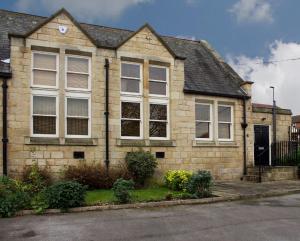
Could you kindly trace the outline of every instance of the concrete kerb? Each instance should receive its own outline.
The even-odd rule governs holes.
[[[89,206],[72,208],[67,211],[70,213],[84,212],[91,211],[118,210],[123,209],[128,209],[149,208],[168,207],[180,205],[194,205],[209,204],[221,202],[229,202],[233,201],[253,199],[269,197],[288,195],[300,193],[300,189],[293,189],[295,190],[272,191],[264,193],[252,194],[247,194],[243,195],[239,194],[234,195],[230,194],[226,194],[217,192],[214,193],[215,197],[206,198],[202,199],[193,199],[181,200],[163,201],[153,202],[139,203],[129,204],[115,205],[113,204],[105,205]],[[35,214],[33,210],[24,210],[17,213],[16,216],[33,215]],[[49,209],[43,214],[55,214],[62,213],[60,209]]]

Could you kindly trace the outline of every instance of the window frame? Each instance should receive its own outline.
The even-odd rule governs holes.
[[[217,107],[217,113],[219,113],[219,108],[219,106],[224,107],[230,107],[231,115],[231,122],[229,122],[219,121],[219,114],[218,115],[218,123],[217,121],[218,125],[218,140],[221,141],[225,142],[229,142],[234,140],[234,106],[232,105],[222,104],[218,104]],[[230,124],[230,137],[229,139],[219,138],[219,124]]]
[[[169,96],[169,67],[158,65],[150,64],[148,69],[149,83],[149,97],[159,97],[164,98],[162,97],[168,98]],[[162,69],[166,69],[166,81],[150,79],[150,67],[160,68]],[[152,94],[150,94],[150,82],[165,83],[166,83],[166,95]]]
[[[65,137],[68,138],[90,138],[91,136],[91,99],[91,95],[86,93],[66,93],[65,96],[65,119],[64,117],[65,125]],[[88,101],[88,134],[86,135],[71,135],[67,133],[67,120],[68,116],[67,113],[68,103],[68,99],[87,99]],[[81,117],[76,117],[72,116],[71,118],[83,118]]]
[[[144,125],[143,118],[143,102],[141,98],[133,97],[127,97],[121,96],[120,103],[120,139],[143,139],[143,123]],[[140,105],[140,119],[122,118],[122,102],[133,103],[139,103]],[[122,136],[122,120],[127,120],[140,121],[140,136]]]
[[[204,141],[212,141],[214,137],[214,122],[213,109],[213,105],[212,103],[196,102],[195,104],[195,140]],[[202,105],[209,106],[210,110],[210,121],[198,120],[196,119],[197,117],[196,110],[196,106],[198,105]],[[209,138],[197,138],[197,123],[209,123]]]
[[[121,60],[120,65],[120,91],[121,95],[125,95],[142,96],[143,94],[143,63],[134,62],[126,61]],[[126,77],[122,76],[122,65],[123,63],[128,64],[135,65],[139,66],[140,70],[140,78],[130,77]],[[139,80],[139,91],[138,93],[132,92],[126,92],[122,91],[122,79],[129,79]]]
[[[30,136],[35,137],[58,137],[59,135],[59,96],[57,92],[51,91],[40,90],[36,90],[31,92],[31,105],[30,116],[31,114],[30,121]],[[33,110],[33,98],[34,96],[43,97],[52,97],[56,99],[56,113],[55,118],[56,116],[56,134],[34,134],[33,127],[33,115],[34,117]],[[55,116],[49,115],[37,115],[40,116],[50,116],[54,117]],[[35,116],[37,116],[36,114]]]
[[[32,50],[31,55],[31,87],[47,89],[58,89],[59,71],[59,54],[57,53],[42,51],[40,51]],[[56,72],[56,78],[55,82],[56,82],[55,86],[41,85],[35,85],[34,82],[34,70],[45,71],[52,72]],[[35,68],[34,65],[34,54],[40,54],[56,56],[56,70],[39,68]]]
[[[91,66],[92,62],[91,61],[91,57],[78,55],[66,54],[65,57],[65,88],[66,90],[75,91],[91,91],[91,71],[92,73]],[[80,72],[68,71],[68,58],[71,57],[81,59],[87,59],[88,61],[88,73]],[[84,75],[88,75],[88,88],[80,88],[68,87],[68,73],[75,74]]]
[[[156,99],[151,99],[150,97],[149,102],[149,114],[148,123],[149,139],[152,140],[169,140],[170,138],[170,113],[169,102],[168,100]],[[150,119],[150,114],[151,116],[150,109],[150,105],[152,104],[161,105],[165,105],[167,108],[167,119],[166,121],[160,120],[154,120]],[[151,121],[156,122],[162,122],[166,123],[166,133],[167,133],[166,137],[150,137],[150,123]]]

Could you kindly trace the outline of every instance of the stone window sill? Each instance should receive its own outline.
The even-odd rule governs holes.
[[[136,139],[117,139],[117,146],[132,147],[174,147],[176,146],[176,142],[173,140],[154,140]]]
[[[223,142],[207,141],[202,141],[194,140],[193,143],[193,147],[209,147],[226,148],[238,148],[239,146],[236,142],[232,141],[228,142]]]
[[[98,139],[94,138],[58,138],[40,137],[25,137],[25,144],[28,145],[48,145],[67,146],[97,146],[98,144]]]

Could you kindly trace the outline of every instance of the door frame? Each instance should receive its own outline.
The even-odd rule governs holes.
[[[269,166],[272,166],[272,159],[271,155],[272,153],[271,149],[272,145],[271,140],[272,142],[271,129],[272,131],[271,125],[265,124],[253,124],[253,128],[254,136],[253,149],[254,147],[255,141],[255,129],[254,127],[257,126],[267,126],[269,130]],[[255,159],[254,161],[254,166],[255,164]],[[255,151],[254,149],[252,150]]]

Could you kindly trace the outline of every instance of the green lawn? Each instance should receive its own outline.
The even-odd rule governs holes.
[[[165,187],[149,187],[151,188],[147,188],[135,190],[131,191],[133,199],[133,202],[152,201],[157,201],[164,200],[167,194],[171,193],[175,196],[181,194],[182,192],[175,191],[171,191],[167,188]],[[116,200],[113,194],[113,190],[106,190],[100,189],[102,190],[96,190],[88,191],[86,197],[86,201],[87,205],[91,205],[99,203],[111,203],[116,202]]]

